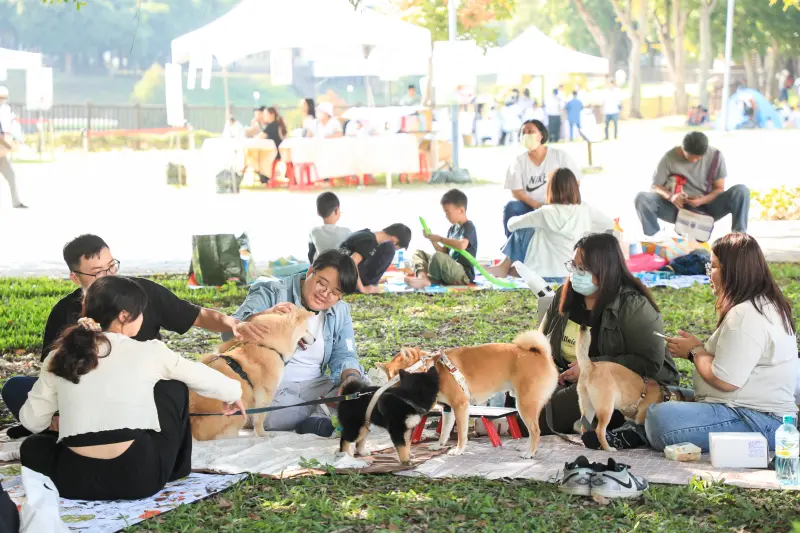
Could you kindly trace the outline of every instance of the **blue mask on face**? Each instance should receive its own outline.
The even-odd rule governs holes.
[[[592,278],[592,274],[587,272],[582,274],[575,272],[571,274],[571,283],[573,290],[582,295],[587,296],[591,296],[598,290],[598,286],[593,283]]]

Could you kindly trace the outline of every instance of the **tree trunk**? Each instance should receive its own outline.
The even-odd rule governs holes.
[[[634,118],[641,118],[641,51],[646,33],[647,11],[647,0],[639,0],[639,11],[638,26],[633,25],[633,17],[632,0],[628,0],[627,5],[623,10],[619,0],[612,0],[612,5],[618,18],[623,22],[625,32],[630,42],[631,47],[629,55],[629,85],[631,89],[631,103],[629,117]]]
[[[681,0],[667,1],[666,21],[662,23],[656,16],[658,38],[663,48],[663,53],[667,63],[668,69],[673,79],[675,90],[675,105],[674,112],[678,114],[685,114],[688,110],[688,104],[685,83],[685,64],[684,41],[685,29],[688,18],[688,11],[681,9]]]
[[[764,90],[763,92],[767,100],[771,101],[778,95],[776,90],[777,86],[776,76],[778,69],[780,56],[779,55],[779,50],[780,44],[773,36],[771,39],[771,45],[767,53],[765,61],[765,71]]]
[[[701,0],[700,29],[700,74],[698,82],[698,87],[700,104],[708,110],[709,102],[708,84],[709,74],[713,60],[713,46],[712,41],[710,17],[715,7],[716,0]]]
[[[609,70],[609,75],[613,75],[615,66],[614,63],[614,46],[613,39],[607,36],[595,21],[592,15],[586,8],[582,0],[574,0],[577,9],[589,32],[592,36],[600,50],[602,56],[608,60]]]
[[[750,50],[746,50],[743,55],[743,60],[745,71],[746,79],[746,83],[748,88],[757,89],[758,86],[754,60],[753,56]]]

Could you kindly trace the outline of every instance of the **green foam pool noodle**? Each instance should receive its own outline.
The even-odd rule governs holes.
[[[490,274],[467,250],[460,250],[447,245],[442,245],[448,248],[455,251],[460,254],[465,258],[490,282],[498,286],[508,288],[516,288],[517,286],[515,283],[499,279]],[[419,219],[425,234],[429,234],[430,231],[424,218],[420,216]]]

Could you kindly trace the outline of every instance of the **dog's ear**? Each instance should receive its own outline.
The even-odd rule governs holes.
[[[376,361],[375,366],[377,369],[385,371],[386,369],[386,363],[381,362],[377,362]]]
[[[409,373],[403,369],[400,369],[399,371],[399,375],[401,380],[405,378],[405,377],[409,375]]]
[[[429,375],[433,375],[438,374],[438,370],[436,369],[435,365],[432,365],[428,368],[427,373]]]

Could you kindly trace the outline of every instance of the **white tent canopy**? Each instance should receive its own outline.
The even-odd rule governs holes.
[[[482,63],[480,71],[485,74],[512,75],[543,75],[580,73],[589,74],[608,74],[609,70],[608,60],[603,58],[571,50],[557,43],[535,27],[530,27],[520,35],[505,46],[488,51]]]
[[[42,55],[39,53],[27,52],[0,48],[0,70],[25,70],[38,68],[42,66]]]
[[[374,46],[379,48],[387,47],[391,50],[400,50],[400,46],[416,50],[430,45],[430,32],[426,29],[369,11],[356,12],[347,0],[244,0],[216,21],[172,41],[172,60],[178,64],[193,59],[203,61],[211,54],[223,66],[257,53],[278,49],[297,48],[348,47],[355,56],[363,58],[363,46]]]

